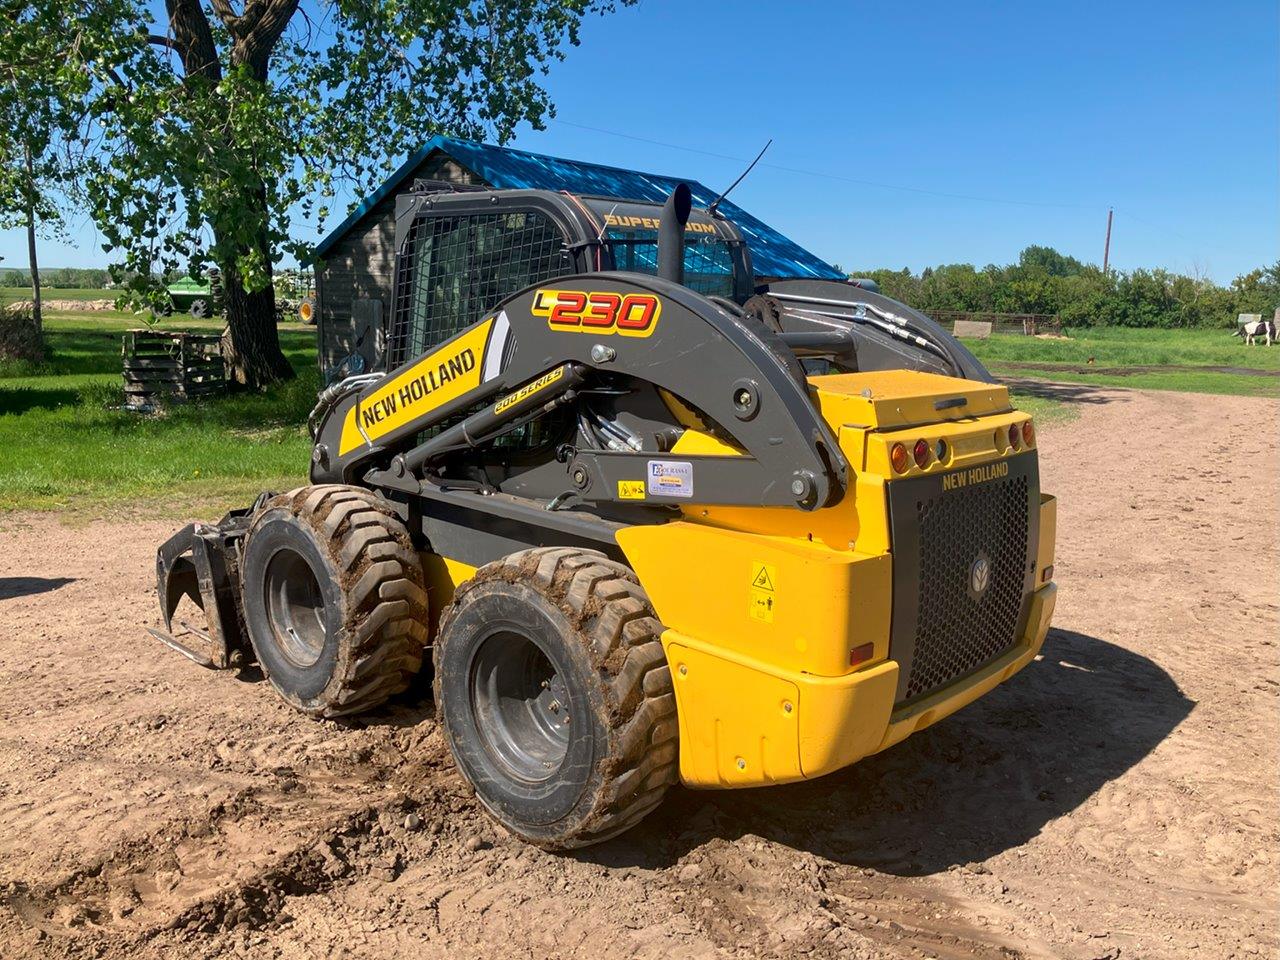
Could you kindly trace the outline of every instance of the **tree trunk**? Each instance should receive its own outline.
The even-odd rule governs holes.
[[[29,193],[26,214],[26,223],[28,246],[29,264],[33,295],[33,315],[34,331],[38,344],[43,344],[41,287],[37,257],[35,209],[34,202]],[[23,151],[29,192],[35,190],[35,181],[32,155],[29,146]]]
[[[235,262],[220,264],[228,325],[224,346],[230,376],[237,384],[256,389],[279,381],[291,379],[295,375],[292,367],[280,348],[276,319],[274,287],[270,284],[260,291],[250,292],[245,290],[243,279]]]
[[[294,371],[280,349],[276,319],[274,290],[270,282],[271,270],[270,251],[265,229],[256,237],[256,251],[245,250],[242,239],[232,243],[219,242],[219,248],[235,252],[220,255],[220,266],[228,325],[223,350],[232,380],[251,389],[294,377]],[[212,6],[232,40],[231,65],[248,64],[258,79],[265,83],[270,54],[297,7],[298,0],[257,0],[242,5],[242,13],[236,14],[231,3],[214,0]],[[216,86],[223,74],[217,44],[205,8],[199,0],[165,0],[174,42],[182,60],[185,78],[199,77]],[[258,252],[267,274],[267,284],[261,291],[247,292],[235,260],[237,254]],[[266,191],[260,188],[254,199],[260,213],[260,223],[267,224],[269,215]]]

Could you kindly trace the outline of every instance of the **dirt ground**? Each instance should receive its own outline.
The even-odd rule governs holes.
[[[38,957],[661,957],[1216,958],[1276,956],[1280,710],[1276,401],[1054,386],[1082,411],[1075,422],[1042,430],[1044,487],[1059,494],[1058,613],[1042,658],[982,701],[886,753],[814,783],[746,792],[673,792],[665,806],[629,835],[569,857],[546,854],[509,839],[484,818],[449,763],[424,690],[358,723],[314,722],[292,713],[256,675],[207,672],[161,647],[141,629],[156,622],[151,557],[173,524],[120,518],[73,527],[50,515],[0,516],[0,956],[14,960]]]

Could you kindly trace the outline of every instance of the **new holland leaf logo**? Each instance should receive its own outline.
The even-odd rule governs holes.
[[[970,586],[974,596],[981,596],[988,588],[990,581],[990,562],[985,556],[979,555],[972,564],[970,571]]]

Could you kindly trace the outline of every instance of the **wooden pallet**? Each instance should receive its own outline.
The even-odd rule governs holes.
[[[124,389],[127,409],[150,410],[165,403],[182,402],[225,393],[228,388],[220,335],[134,329],[124,332],[122,348]]]

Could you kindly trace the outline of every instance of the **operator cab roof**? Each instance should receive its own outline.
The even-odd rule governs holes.
[[[340,238],[385,198],[411,188],[413,176],[429,176],[421,171],[432,166],[447,167],[451,179],[496,189],[526,189],[562,191],[583,197],[661,205],[680,181],[689,185],[695,209],[692,219],[706,221],[705,210],[720,194],[697,181],[554,157],[436,135],[417,151],[380,187],[314,248],[313,259],[321,259]],[[738,228],[749,250],[757,278],[846,279],[846,275],[727,199],[719,204],[719,211]]]

